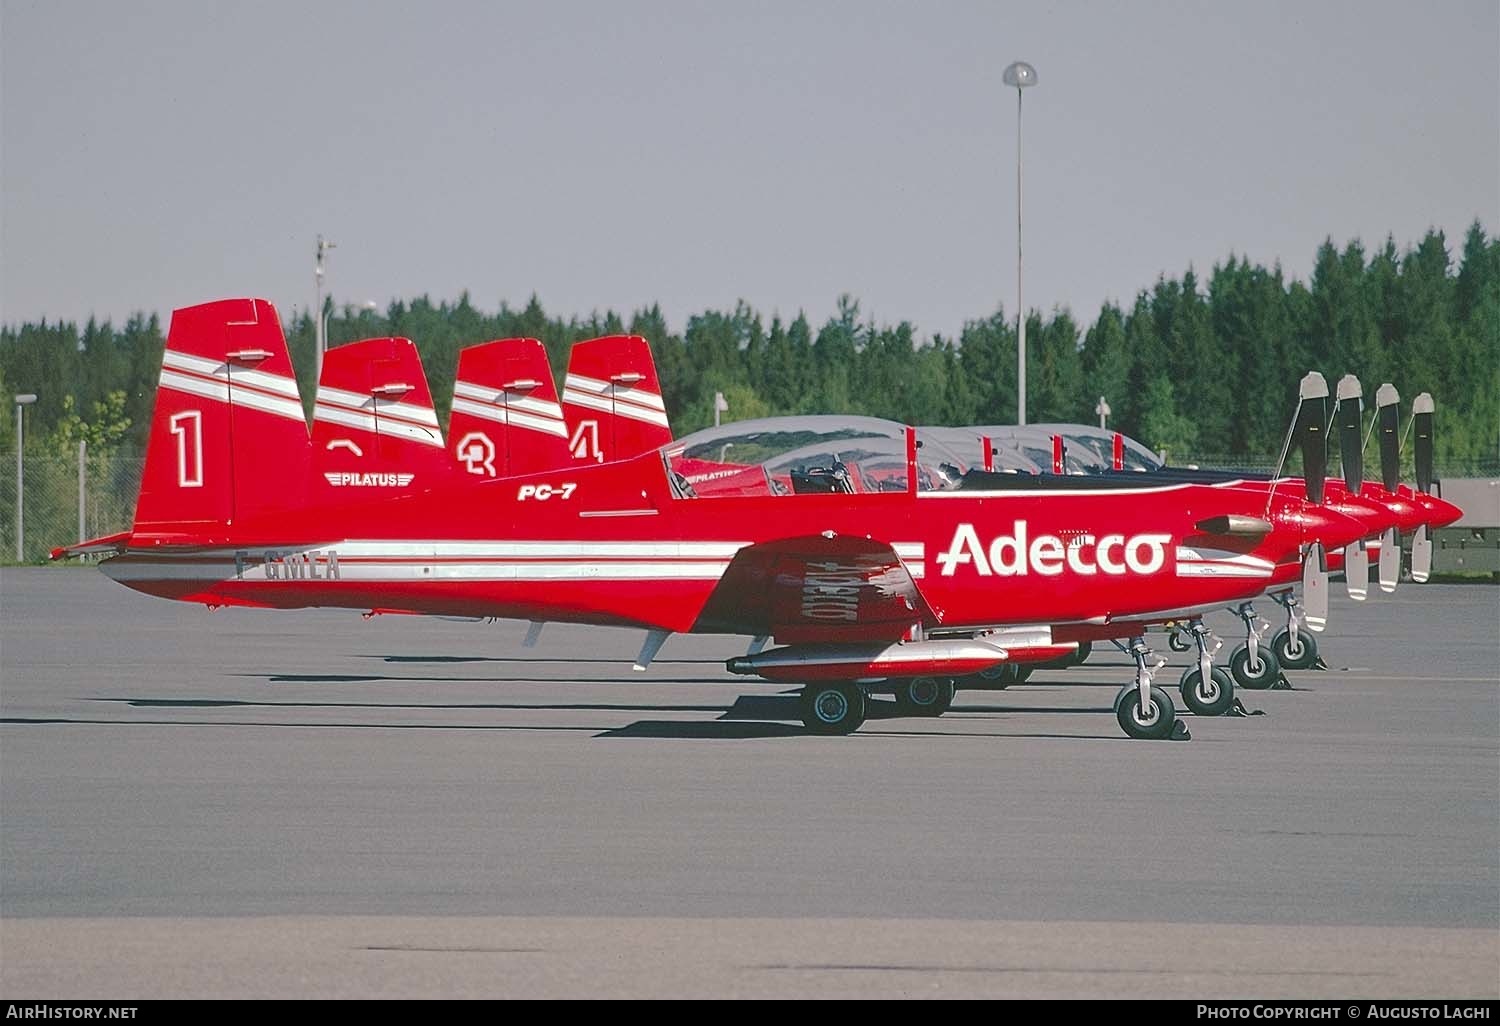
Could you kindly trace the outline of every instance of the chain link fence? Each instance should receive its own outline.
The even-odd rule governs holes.
[[[145,458],[137,455],[84,455],[80,479],[80,459],[76,454],[70,457],[29,453],[23,457],[21,469],[22,518],[21,562],[44,562],[54,547],[131,528]],[[17,496],[16,451],[0,452],[0,563],[17,561]]]

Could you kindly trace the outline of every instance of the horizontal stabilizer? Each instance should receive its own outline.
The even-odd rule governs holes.
[[[102,537],[52,549],[49,555],[50,560],[56,560],[86,556],[115,555],[125,550],[131,538],[131,531],[123,531]]]

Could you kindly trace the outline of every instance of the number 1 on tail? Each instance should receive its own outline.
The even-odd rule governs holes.
[[[203,487],[203,466],[201,410],[188,410],[171,416],[169,420],[170,433],[176,437],[178,480],[179,487]]]

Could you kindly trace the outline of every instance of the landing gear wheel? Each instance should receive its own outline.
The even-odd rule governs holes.
[[[1092,650],[1092,643],[1089,641],[1085,641],[1079,644],[1075,655],[1072,661],[1072,665],[1081,665],[1086,662]]]
[[[857,685],[845,682],[810,684],[804,686],[801,697],[804,724],[810,732],[827,735],[844,735],[856,731],[865,721],[867,704],[865,692]]]
[[[1280,677],[1280,667],[1276,658],[1269,646],[1258,646],[1257,654],[1260,666],[1251,668],[1248,646],[1242,644],[1235,649],[1229,660],[1229,669],[1238,685],[1250,690],[1265,690],[1271,688]]]
[[[898,709],[903,715],[936,717],[947,711],[951,705],[956,691],[954,681],[948,678],[924,677],[898,684],[894,692]]]
[[[1169,633],[1168,640],[1168,645],[1171,651],[1180,653],[1188,651],[1192,646],[1192,642],[1182,635],[1178,631],[1174,630]]]
[[[1172,703],[1163,689],[1152,686],[1148,693],[1148,711],[1145,717],[1141,717],[1137,686],[1133,684],[1126,687],[1117,697],[1116,705],[1117,721],[1128,736],[1138,739],[1161,740],[1171,737],[1176,718]]]
[[[1280,668],[1301,670],[1310,669],[1316,665],[1318,660],[1317,645],[1310,632],[1299,631],[1296,639],[1297,643],[1296,651],[1292,649],[1290,631],[1283,629],[1274,636],[1271,645],[1271,651]]]
[[[1031,676],[1034,666],[1018,666],[1014,667],[1015,682],[1019,683],[1023,683]]]
[[[1200,666],[1191,666],[1183,673],[1180,683],[1180,691],[1187,708],[1197,716],[1220,716],[1228,712],[1234,701],[1233,684],[1228,673],[1218,666],[1211,667],[1209,681],[1203,682]]]
[[[965,688],[977,690],[1004,690],[1017,681],[1016,668],[1013,664],[1002,663],[961,679]]]

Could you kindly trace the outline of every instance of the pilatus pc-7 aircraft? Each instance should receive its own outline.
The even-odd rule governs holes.
[[[785,495],[700,494],[658,449],[624,459],[502,474],[476,439],[463,471],[435,460],[429,469],[335,469],[329,457],[362,462],[385,441],[434,431],[412,381],[364,381],[370,395],[319,393],[323,418],[349,430],[310,436],[275,308],[263,300],[239,299],[177,310],[169,330],[141,489],[132,530],[57,551],[107,553],[103,571],[138,591],[183,601],[286,609],[322,606],[624,626],[650,631],[645,660],[672,631],[769,636],[780,646],[729,661],[732,670],[802,684],[804,721],[814,732],[845,733],[859,728],[869,692],[898,692],[919,679],[960,677],[1010,662],[1054,657],[1073,646],[1057,642],[1056,628],[1152,620],[1164,611],[1210,610],[1250,599],[1278,575],[1302,576],[1314,588],[1327,579],[1317,553],[1346,547],[1368,534],[1368,524],[1319,503],[1322,460],[1311,458],[1305,491],[1132,477],[1034,477],[967,471],[956,488],[920,473],[915,429],[904,428],[901,483],[865,491],[789,489]],[[1136,679],[1122,690],[1117,719],[1132,737],[1169,737],[1176,717],[1170,697],[1153,683],[1145,645],[1136,640]],[[1322,415],[1299,417],[1301,442],[1315,449],[1324,442]],[[584,393],[597,409],[618,385]]]
[[[595,440],[595,458],[621,458],[665,446],[672,466],[700,496],[735,494],[742,497],[812,491],[875,491],[905,488],[905,452],[899,426],[867,417],[776,417],[725,425],[672,443],[648,349],[642,338],[593,340],[575,346],[568,381],[584,352],[598,393],[588,409],[570,408],[568,416]],[[1333,571],[1343,571],[1351,598],[1366,597],[1368,552],[1379,549],[1381,588],[1395,590],[1400,555],[1398,530],[1413,533],[1413,578],[1425,581],[1431,551],[1427,530],[1451,521],[1459,511],[1430,493],[1432,401],[1425,393],[1414,404],[1419,491],[1398,485],[1397,394],[1390,384],[1380,387],[1370,434],[1379,426],[1384,489],[1362,484],[1361,385],[1350,374],[1339,382],[1335,421],[1323,427],[1338,430],[1343,478],[1327,482],[1327,504],[1366,523],[1366,539],[1341,549],[1321,547],[1315,554]],[[1078,424],[918,429],[920,490],[978,484],[965,470],[1041,475],[1152,472],[1152,482],[1175,480],[1254,489],[1307,489],[1304,479],[1165,466],[1149,449],[1120,434]],[[1281,679],[1281,668],[1305,669],[1320,662],[1314,634],[1326,623],[1326,592],[1318,587],[1322,575],[1309,575],[1302,601],[1296,596],[1297,568],[1289,563],[1267,582],[1266,594],[1286,610],[1286,624],[1266,646],[1261,644],[1266,624],[1248,601],[1230,608],[1244,623],[1246,640],[1229,656],[1228,673],[1211,663],[1219,642],[1205,628],[1200,610],[1162,611],[1149,620],[1056,626],[1053,640],[1078,645],[1062,662],[1082,661],[1095,640],[1123,641],[1159,624],[1172,627],[1171,646],[1180,651],[1197,644],[1199,657],[1179,681],[1183,701],[1200,716],[1230,709],[1234,682],[1251,689],[1270,687]],[[916,711],[939,714],[951,699],[950,683],[935,678],[897,686],[898,701]],[[965,688],[997,688],[1024,678],[1030,665],[1014,660],[952,683]],[[1301,389],[1310,431],[1328,393],[1320,375],[1310,375]],[[1322,459],[1321,449],[1310,449],[1306,457]]]

